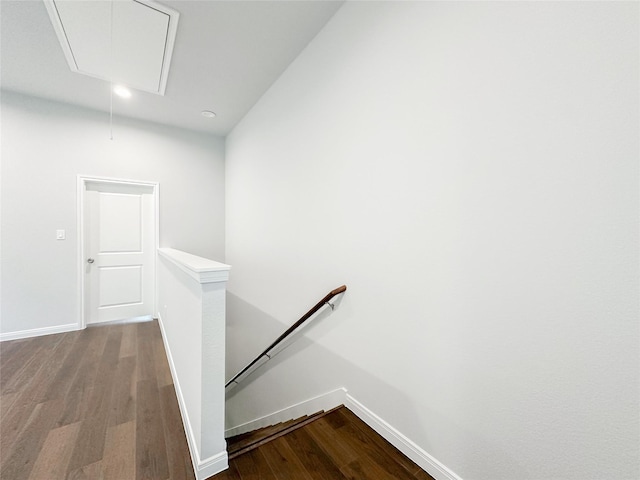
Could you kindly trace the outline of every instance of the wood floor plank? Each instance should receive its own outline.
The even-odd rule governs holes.
[[[325,423],[327,423],[333,430],[337,430],[349,423],[351,417],[346,417],[340,414],[344,410],[348,410],[345,408],[340,408],[333,410],[324,417]]]
[[[52,338],[50,342],[44,342],[40,341],[34,344],[34,349],[25,348],[20,350],[21,355],[19,356],[24,362],[19,369],[16,369],[10,377],[2,376],[2,384],[0,388],[3,394],[15,392],[18,387],[21,391],[25,385],[35,386],[39,386],[40,382],[36,379],[38,372],[45,366],[49,364],[51,355],[57,348],[60,343],[66,336],[66,334],[60,334]],[[29,355],[25,359],[23,355]],[[40,401],[35,402],[40,404]]]
[[[135,463],[135,450],[131,447],[135,444],[136,426],[135,421],[132,421],[111,426],[107,430],[103,455],[101,463],[102,468],[105,479],[135,479],[136,466]]]
[[[0,395],[0,424],[7,414],[10,412],[15,400],[19,396],[20,392],[9,393],[8,394]]]
[[[104,445],[106,435],[108,408],[105,404],[106,402],[101,398],[103,389],[95,388],[89,402],[98,404],[98,408],[91,408],[93,414],[82,420],[77,442],[70,463],[70,470],[80,469],[87,465],[100,461],[103,457]]]
[[[349,422],[353,428],[356,428],[364,434],[372,442],[382,449],[386,451],[387,454],[392,455],[394,460],[410,473],[415,476],[416,474],[425,473],[420,467],[394,447],[370,427],[361,420],[352,412],[346,408],[338,410],[337,415],[343,418],[345,422]]]
[[[0,466],[4,466],[12,453],[22,432],[37,416],[39,411],[42,407],[42,404],[38,405],[31,402],[26,402],[22,404],[14,406],[2,420],[0,424],[0,457]]]
[[[217,474],[213,477],[211,477],[211,480],[243,480],[234,463],[230,463],[228,469],[222,472]]]
[[[18,365],[12,365],[6,369],[7,373],[3,372],[0,378],[0,390],[3,394],[7,394],[15,392],[20,388],[31,381],[42,364],[38,357],[43,354],[41,352],[42,348],[38,348],[31,352],[24,348],[18,352],[18,358],[25,359]]]
[[[101,461],[98,461],[88,465],[86,465],[69,473],[66,480],[106,480],[102,467]]]
[[[239,476],[238,480],[278,480],[266,459],[262,453],[262,448],[251,451],[235,459],[231,463],[236,469],[240,476]]]
[[[65,403],[63,412],[59,420],[61,426],[79,422],[83,419],[89,406],[88,402],[93,391],[92,387],[88,386],[81,389],[70,389],[69,393],[65,396]]]
[[[54,399],[56,396],[51,394],[53,384],[56,380],[56,375],[67,359],[69,354],[74,346],[78,337],[76,332],[68,332],[60,335],[61,339],[53,349],[48,352],[46,358],[42,357],[40,359],[42,365],[35,375],[27,390],[23,393],[36,403],[39,403]]]
[[[119,356],[121,358],[129,356],[135,356],[137,353],[136,343],[137,341],[137,327],[135,323],[131,323],[123,325],[122,330],[123,335],[122,340]]]
[[[49,431],[56,426],[56,421],[62,411],[62,399],[56,399],[36,405],[25,426],[21,431],[12,446],[11,452],[7,459],[2,458],[2,467],[0,470],[0,478],[14,479],[23,478],[28,478],[43,445]]]
[[[284,437],[287,443],[304,465],[307,471],[312,478],[316,480],[339,479],[343,476],[338,468],[320,446],[316,443],[308,432],[304,428],[293,431]]]
[[[195,476],[186,437],[176,396],[173,384],[164,386],[160,390],[160,401],[166,446],[166,452],[170,478],[173,480],[194,480]]]
[[[150,322],[145,322],[136,324],[137,330],[137,353],[138,357],[137,368],[137,377],[138,381],[150,379],[156,380],[156,369],[154,361],[152,330],[150,327],[154,325]]]
[[[39,480],[62,479],[66,477],[68,465],[76,440],[80,425],[79,423],[67,425],[50,430],[47,436],[29,476],[29,480]]]
[[[70,470],[78,469],[101,460],[103,455],[104,445],[113,387],[121,339],[117,331],[113,331],[109,334],[101,356],[95,380],[90,390],[90,395],[87,402],[88,409],[82,421],[77,443],[70,462]],[[92,329],[101,329],[99,326]]]
[[[307,471],[305,467],[286,441],[284,437],[280,437],[260,447],[261,451],[278,480],[313,480],[313,478]]]
[[[73,333],[48,336],[50,341],[49,348],[42,348],[42,338],[36,344],[41,346],[31,349],[33,356],[29,364],[38,367],[31,378],[25,379],[20,387],[20,391],[14,393],[12,400],[0,419],[0,430],[2,434],[0,438],[0,447],[3,451],[3,456],[9,452],[7,442],[13,447],[19,431],[28,417],[25,413],[33,410],[36,405],[45,401],[47,390],[56,376],[56,372],[63,360],[71,349],[76,338]],[[26,372],[22,371],[21,375]]]
[[[61,384],[56,383],[58,393],[50,391],[49,395],[65,395],[65,409],[60,420],[61,424],[75,423],[86,417],[90,409],[90,403],[100,366],[101,357],[105,347],[108,336],[105,327],[93,327],[82,331],[83,335],[78,339],[77,344],[70,353],[69,359],[61,369],[67,372],[63,377]]]
[[[161,419],[161,409],[156,379],[151,378],[137,381],[136,440],[136,480],[157,480],[169,478],[169,470],[166,452],[166,444],[164,436],[164,429]]]
[[[336,435],[332,428],[327,422],[326,417],[324,417],[308,425],[307,431],[322,448],[336,466],[339,468],[358,459],[358,455],[356,451],[340,437]]]
[[[395,477],[369,458],[365,456],[355,461],[341,467],[341,470],[346,478],[350,480],[396,480],[398,477]]]
[[[0,375],[5,367],[5,366],[2,362],[4,361],[6,364],[6,360],[11,357],[16,355],[17,350],[23,347],[28,343],[29,339],[19,339],[16,340],[0,342]]]
[[[414,467],[411,472],[404,468],[399,462],[401,455],[393,446],[377,435],[369,435],[364,432],[362,428],[358,428],[354,422],[346,422],[338,428],[342,434],[341,438],[355,450],[361,452],[358,459],[361,467],[366,467],[371,463],[364,460],[365,456],[372,460],[375,460],[375,464],[385,470],[390,478],[411,480],[416,471]],[[338,411],[333,414],[337,417],[342,416],[342,412]],[[361,420],[356,423],[364,425]]]
[[[29,363],[33,361],[37,362],[39,352],[42,348],[53,349],[59,338],[57,337],[46,341],[39,337],[30,339],[16,340],[12,342],[3,342],[0,351],[0,355],[2,355],[2,363],[0,367],[0,392],[5,393],[10,393],[7,384],[14,382],[14,376],[28,367]],[[26,380],[29,375],[22,375]],[[16,382],[21,385],[23,382]],[[15,346],[10,344],[15,342]],[[9,343],[9,345],[4,344]]]
[[[92,364],[97,366],[107,338],[107,332],[99,328],[88,328],[77,338],[73,348],[58,371],[47,393],[49,398],[53,398],[66,397],[76,378],[78,378],[77,373],[82,368],[89,368]],[[86,374],[83,370],[84,375],[78,377],[84,382],[93,383],[95,379]],[[75,423],[75,419],[70,423]]]
[[[108,422],[109,426],[130,422],[135,419],[136,407],[136,356],[127,356],[119,358],[115,376]]]
[[[102,365],[110,370],[115,370],[119,362],[120,347],[122,340],[122,325],[115,325],[108,334],[107,344],[106,345],[101,360]]]

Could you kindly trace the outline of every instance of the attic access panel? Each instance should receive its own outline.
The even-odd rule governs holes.
[[[46,7],[68,63],[72,71],[160,95],[164,95],[177,27],[179,12],[149,0],[88,1],[66,0],[45,0]]]

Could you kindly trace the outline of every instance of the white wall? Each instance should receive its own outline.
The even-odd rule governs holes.
[[[2,141],[2,176],[2,312],[0,332],[5,333],[71,324],[78,322],[76,179],[78,174],[160,182],[160,245],[177,248],[202,256],[224,260],[224,140],[218,137],[115,117],[113,130],[114,140],[109,140],[109,119],[107,114],[2,91]],[[65,241],[56,241],[56,229],[65,229],[67,237]]]
[[[346,4],[228,137],[226,162],[227,214],[226,261],[235,267],[228,286],[228,375],[330,290],[345,282],[349,288],[338,311],[307,331],[307,338],[284,352],[228,399],[228,428],[341,386],[465,480],[581,479],[639,479],[638,164],[639,4],[630,2],[355,2]]]

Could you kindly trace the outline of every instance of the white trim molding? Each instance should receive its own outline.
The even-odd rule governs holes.
[[[228,469],[228,456],[227,451],[223,451],[204,460],[197,458],[197,465],[195,473],[197,480],[204,480],[216,474]]]
[[[202,284],[207,283],[226,282],[229,277],[230,266],[225,264],[194,255],[178,250],[170,248],[158,248],[158,254],[170,261],[181,270],[197,281]]]
[[[84,259],[86,258],[85,251],[84,216],[85,215],[84,192],[87,184],[101,184],[120,185],[124,187],[147,187],[153,190],[152,194],[154,204],[153,208],[154,222],[153,226],[155,238],[153,248],[157,251],[159,244],[159,194],[160,186],[158,182],[142,181],[135,180],[93,176],[79,174],[77,177],[76,194],[77,216],[77,236],[78,240],[77,251],[78,314],[77,329],[83,329],[87,326],[85,315],[86,311],[85,296],[85,266]],[[154,299],[152,307],[152,312],[157,312],[157,272],[153,279],[153,293]],[[156,265],[156,255],[152,255],[153,261]]]
[[[79,330],[78,324],[75,323],[69,324],[47,327],[4,333],[0,334],[0,342],[15,340],[39,336],[46,335],[56,334]]]

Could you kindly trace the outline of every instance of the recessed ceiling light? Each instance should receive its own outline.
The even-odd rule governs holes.
[[[217,115],[213,112],[208,110],[203,110],[201,113],[202,116],[208,118],[213,118]]]
[[[131,91],[127,88],[121,85],[116,85],[113,89],[114,93],[119,96],[123,98],[130,98],[132,95]]]

